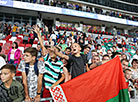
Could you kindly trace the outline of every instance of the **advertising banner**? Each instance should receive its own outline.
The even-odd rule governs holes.
[[[13,1],[11,0],[0,0],[0,5],[3,6],[13,7]]]

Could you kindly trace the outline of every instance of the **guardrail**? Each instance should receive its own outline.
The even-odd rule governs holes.
[[[53,102],[53,101],[52,97],[48,97],[50,98],[41,98],[40,102],[46,101]],[[21,101],[24,102],[26,101]]]

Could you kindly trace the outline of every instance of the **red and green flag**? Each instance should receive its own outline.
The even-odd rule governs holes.
[[[113,59],[98,67],[92,70],[77,77],[63,84],[57,86],[52,89],[50,89],[52,96],[55,102],[130,102],[129,99],[128,90],[128,86],[125,80],[119,57],[117,57]]]

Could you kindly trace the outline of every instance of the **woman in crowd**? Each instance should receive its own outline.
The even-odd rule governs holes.
[[[8,63],[11,64],[15,64],[13,65],[17,66],[18,62],[19,64],[21,53],[19,49],[18,50],[18,46],[17,42],[13,42],[12,47],[9,51],[8,54]]]

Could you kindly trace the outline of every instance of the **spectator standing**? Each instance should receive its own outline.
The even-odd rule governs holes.
[[[45,47],[43,43],[43,41],[41,37],[40,30],[38,26],[35,26],[34,31],[36,32],[39,39],[40,44],[42,49],[42,53],[44,57],[44,60],[46,73],[44,73],[44,87],[43,94],[43,98],[46,98],[51,96],[49,89],[50,88],[52,88],[59,84],[63,81],[65,77],[63,73],[63,65],[62,61],[58,60],[56,55],[52,52],[50,52],[48,53],[46,48]],[[59,76],[61,73],[61,77],[59,80]],[[44,102],[49,102],[47,101],[46,101]]]
[[[43,62],[42,61],[38,61],[37,58],[37,49],[35,48],[28,48],[24,50],[24,60],[20,62],[20,64],[18,68],[18,70],[22,72],[22,76],[23,82],[25,93],[25,100],[26,102],[30,102],[34,101],[35,102],[39,102],[40,100],[41,93],[42,83],[43,74],[45,71],[45,66]]]

